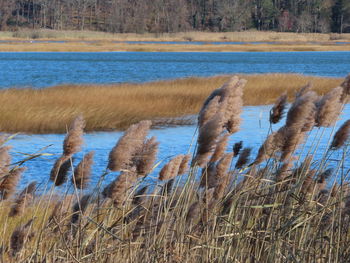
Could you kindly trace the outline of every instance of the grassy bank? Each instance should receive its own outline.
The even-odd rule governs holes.
[[[0,130],[10,132],[49,133],[56,132],[65,132],[65,126],[76,116],[82,113],[87,121],[86,131],[92,131],[118,129],[124,129],[133,123],[146,119],[156,119],[177,117],[197,113],[203,101],[214,88],[221,86],[230,76],[218,76],[206,78],[191,78],[140,84],[102,85],[70,85],[54,87],[39,90],[31,89],[12,89],[0,90]],[[282,92],[287,91],[291,99],[295,91],[310,81],[314,84],[314,88],[319,94],[323,94],[340,83],[342,79],[323,78],[289,74],[267,74],[263,75],[248,75],[244,76],[248,81],[244,94],[244,105],[254,105],[271,104]],[[158,124],[167,124],[169,120],[159,120]]]
[[[63,52],[77,52],[81,51],[90,52],[123,51],[174,52],[179,51],[186,52],[226,52],[245,51],[249,52],[264,51],[350,51],[350,34],[313,34],[247,31],[248,32],[227,32],[223,33],[203,32],[194,32],[154,34],[149,33],[145,34],[115,34],[99,32],[85,31],[61,31],[39,30],[29,31],[7,32],[0,32],[0,40],[18,41],[29,40],[46,40],[63,41],[64,43],[28,43],[15,42],[7,43],[0,43],[0,51],[13,52],[33,52],[40,51]],[[154,43],[150,44],[146,43],[140,44],[114,43],[114,41],[154,41],[159,42],[170,41],[180,41],[189,44],[168,44]],[[209,42],[231,42],[277,42],[272,45],[264,43],[255,44],[244,43],[240,45],[214,45]],[[190,41],[195,41],[206,42],[202,45],[190,45]],[[338,41],[349,43],[340,45],[334,43]]]
[[[325,43],[295,43],[263,44],[251,44],[225,45],[205,44],[201,45],[181,44],[138,44],[114,43],[111,41],[104,41],[88,42],[70,41],[72,42],[60,43],[0,43],[0,52],[116,52],[120,51],[139,52],[279,52],[302,51],[350,51],[350,44],[340,45]]]
[[[163,262],[245,262],[249,263],[292,262],[349,262],[350,230],[349,145],[350,119],[330,138],[328,146],[318,145],[326,128],[332,130],[350,93],[349,82],[320,97],[310,89],[301,89],[288,111],[282,127],[278,129],[273,125],[281,121],[285,109],[284,99],[272,107],[271,127],[256,156],[251,155],[249,136],[243,144],[228,147],[228,140],[240,127],[240,116],[242,109],[242,88],[246,82],[235,78],[211,95],[201,109],[195,150],[188,155],[183,152],[166,160],[157,160],[158,145],[156,137],[148,138],[151,122],[143,121],[130,127],[111,150],[105,172],[99,176],[99,184],[91,184],[92,152],[81,158],[79,153],[83,143],[84,121],[81,117],[76,118],[70,127],[64,140],[62,156],[57,160],[49,175],[39,174],[40,184],[32,182],[18,191],[16,187],[26,162],[12,165],[8,147],[0,139],[0,262],[18,262]],[[160,164],[161,170],[151,185],[145,178]],[[80,163],[74,167],[72,158],[79,158]],[[39,193],[38,187],[46,191]],[[107,177],[111,181],[103,183]],[[47,161],[42,158],[34,161]],[[310,132],[314,129],[320,132]]]
[[[350,34],[339,34],[331,33],[327,34],[313,33],[288,33],[282,32],[260,31],[227,32],[191,32],[169,33],[146,33],[142,34],[128,33],[115,33],[117,34],[93,31],[66,31],[44,30],[21,30],[23,31],[11,32],[0,32],[0,39],[5,40],[37,39],[46,40],[102,40],[125,41],[200,41],[209,42],[216,41],[251,42],[257,41],[270,42],[278,41],[295,42],[307,42],[316,41],[320,42],[339,41],[350,41]]]

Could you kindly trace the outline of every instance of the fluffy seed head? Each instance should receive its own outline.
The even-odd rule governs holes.
[[[34,192],[36,187],[36,183],[35,181],[31,183],[20,193],[20,194],[16,200],[9,213],[9,217],[12,217],[17,216],[23,214],[23,212],[25,209],[28,202],[33,199]]]
[[[325,94],[317,104],[316,122],[316,126],[319,127],[329,127],[333,125],[337,120],[339,115],[342,108],[341,95],[342,97],[343,89],[340,87],[338,87]]]
[[[273,107],[270,112],[270,119],[269,117],[270,123],[277,124],[283,117],[285,109],[287,105],[287,98],[288,98],[286,93],[285,93],[279,97],[276,101]]]
[[[241,169],[244,165],[248,163],[250,154],[251,152],[251,148],[244,148],[239,156],[239,157],[236,163],[235,168],[237,169]]]
[[[151,121],[142,121],[138,123],[130,126],[125,132],[111,151],[109,155],[108,170],[115,171],[126,170],[130,169],[133,163],[133,158],[142,148],[145,139],[151,126]]]
[[[189,162],[191,158],[192,157],[188,154],[186,155],[184,155],[184,156],[181,163],[179,167],[178,175],[183,175],[187,173],[189,168]]]
[[[235,143],[233,147],[233,157],[235,157],[239,155],[241,148],[242,150],[243,145],[243,141],[242,141]]]
[[[0,200],[5,200],[9,198],[13,193],[14,192],[18,182],[20,178],[22,173],[27,169],[25,168],[15,168],[11,170],[10,169],[9,173],[0,178]]]
[[[135,164],[138,176],[145,176],[151,172],[153,168],[155,160],[156,160],[157,156],[159,142],[157,142],[155,137],[152,137],[144,142],[140,152],[136,153],[134,157],[133,163]]]
[[[91,169],[93,162],[94,151],[91,151],[84,156],[83,159],[78,165],[75,169],[73,174],[72,181],[73,185],[74,185],[79,189],[85,189],[87,186],[90,179],[91,173]]]
[[[71,166],[71,162],[69,157],[65,156],[61,156],[61,157],[57,159],[50,173],[50,180],[54,182],[56,186],[59,186],[63,184],[67,181],[67,175]]]
[[[215,162],[219,160],[223,155],[224,154],[228,143],[229,135],[230,134],[224,134],[219,138],[215,148],[215,150],[209,162]]]
[[[350,133],[350,119],[349,119],[338,129],[333,138],[333,140],[331,144],[331,149],[336,150],[340,148],[345,144],[349,137]]]
[[[182,162],[185,156],[183,155],[178,155],[169,161],[161,170],[159,174],[159,180],[162,180],[160,181],[171,179],[175,177],[179,174],[179,169]]]
[[[83,131],[85,127],[85,122],[82,116],[78,116],[72,123],[68,132],[68,133],[65,138],[63,144],[63,155],[68,157],[69,156],[70,157],[77,152],[80,151],[81,146],[83,143]]]

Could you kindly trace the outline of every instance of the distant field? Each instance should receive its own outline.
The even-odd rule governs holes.
[[[169,33],[150,33],[140,34],[130,33],[116,34],[93,31],[66,31],[44,30],[21,30],[23,31],[11,32],[0,32],[0,39],[37,39],[88,40],[103,40],[148,41],[238,41],[248,42],[251,41],[294,41],[298,42],[319,41],[323,42],[332,41],[350,41],[350,34],[342,34],[298,33],[286,33],[282,32],[260,31],[228,32],[191,32]]]
[[[46,40],[57,41],[64,41],[64,43],[36,43],[22,42],[0,43],[0,51],[17,52],[15,51],[32,52],[37,51],[66,52],[76,52],[80,51],[91,52],[116,51],[162,51],[166,52],[179,51],[208,51],[217,52],[224,51],[228,52],[241,51],[246,51],[250,52],[259,51],[346,51],[350,50],[350,34],[314,34],[267,32],[248,31],[244,32],[226,32],[222,33],[204,32],[191,32],[175,33],[153,34],[149,33],[143,34],[116,34],[88,31],[55,31],[43,30],[29,31],[7,32],[0,32],[0,41]],[[144,43],[140,44],[114,43],[116,41],[140,41],[169,42],[175,41],[189,43],[187,44],[170,44],[164,45],[160,43]],[[223,45],[214,45],[209,42],[265,42],[257,44]],[[202,45],[193,45],[190,43],[195,41],[206,42]],[[266,42],[277,42],[272,45]],[[340,45],[335,42],[345,42]]]
[[[76,116],[82,113],[87,121],[86,131],[110,130],[115,129],[125,129],[131,124],[146,119],[159,120],[158,124],[168,124],[170,118],[178,117],[197,113],[205,99],[213,89],[220,87],[230,76],[218,76],[207,78],[190,78],[139,84],[101,85],[70,85],[60,86],[38,90],[34,89],[8,89],[0,91],[0,130],[10,132],[47,133],[65,132],[64,127]],[[267,74],[263,75],[242,75],[249,81],[244,91],[244,99],[245,105],[254,105],[271,104],[282,92],[287,91],[290,99],[295,91],[310,81],[314,84],[314,89],[321,94],[337,86],[343,80],[334,78],[313,77],[291,74]]]

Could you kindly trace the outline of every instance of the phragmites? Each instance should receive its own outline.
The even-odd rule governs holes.
[[[157,155],[159,142],[157,142],[155,137],[151,137],[150,139],[146,140],[143,144],[142,148],[138,154],[134,157],[133,163],[134,163],[136,167],[136,171],[139,176],[145,176],[151,172],[153,168]]]
[[[199,128],[198,143],[196,155],[191,164],[196,164],[201,167],[205,166],[208,161],[208,159],[215,147],[217,142],[217,140],[223,129],[222,127],[223,123],[223,118],[222,114],[218,113],[212,119],[207,122],[201,127]]]
[[[211,157],[210,162],[215,162],[219,160],[225,152],[228,143],[229,135],[230,134],[224,134],[219,139],[215,148],[215,150],[212,156]]]
[[[17,184],[19,180],[22,173],[23,172],[25,171],[25,168],[13,168],[7,174],[0,178],[0,200],[5,200],[9,198],[14,192]]]
[[[188,154],[184,156],[181,163],[179,167],[178,175],[183,175],[187,173],[189,168],[189,162],[191,158],[192,157]]]
[[[124,200],[126,200],[128,193],[128,191],[132,186],[137,179],[136,175],[134,173],[130,172],[122,172],[118,177],[118,178],[113,181],[104,189],[103,194],[106,197],[111,198],[113,202],[115,207],[117,207],[123,204]]]
[[[208,100],[208,104],[205,104],[199,113],[198,118],[198,126],[201,127],[205,124],[211,119],[212,119],[215,114],[219,111],[220,107],[220,96],[215,96],[214,98],[209,101]]]
[[[244,148],[240,154],[235,166],[236,169],[240,169],[245,165],[248,163],[250,154],[251,152],[251,148]]]
[[[34,232],[31,232],[31,227],[33,223],[33,219],[30,219],[27,223],[16,228],[13,232],[10,239],[10,243],[11,255],[13,257],[23,249],[23,247],[27,240],[29,240],[34,237]]]
[[[83,136],[82,138],[84,127],[85,129],[85,122],[82,116],[78,116],[72,123],[70,128],[64,140],[63,145],[63,155],[69,157],[76,153],[76,152],[80,151],[81,146],[83,142]]]
[[[50,176],[50,180],[53,181],[56,186],[59,186],[63,184],[67,181],[67,177],[69,170],[71,167],[71,160],[70,158],[65,156],[61,156],[61,157],[57,159],[51,171]]]
[[[90,179],[91,173],[91,167],[93,163],[93,159],[94,153],[95,152],[91,151],[84,156],[82,160],[75,169],[73,175],[72,179],[72,183],[79,189],[85,189],[87,186]]]
[[[159,180],[162,180],[160,181],[171,179],[179,175],[180,167],[182,163],[185,158],[189,158],[184,155],[178,155],[169,161],[161,170],[159,174]]]
[[[213,91],[204,103],[202,108],[200,111],[198,119],[199,132],[197,144],[198,145],[196,155],[192,162],[193,166],[195,164],[203,168],[207,163],[209,158],[215,149],[212,162],[217,161],[223,153],[223,148],[226,147],[226,140],[225,136],[219,139],[220,134],[223,132],[223,128],[226,128],[227,132],[231,134],[239,130],[241,119],[240,115],[242,111],[243,103],[243,88],[246,84],[246,80],[240,79],[236,76],[234,76],[220,88]],[[215,147],[219,141],[219,147]]]
[[[11,157],[9,154],[9,150],[12,148],[9,146],[2,146],[4,147],[0,147],[0,177],[8,173],[9,172],[9,168],[11,161]]]
[[[350,93],[350,73],[345,79],[343,83],[342,82],[341,86],[343,90],[341,98],[341,102],[343,103],[347,103],[348,101],[348,100]]]
[[[239,155],[241,148],[242,150],[243,145],[243,141],[242,141],[235,143],[233,147],[233,157],[235,157]]]
[[[28,202],[32,200],[33,198],[34,192],[36,188],[36,183],[35,181],[31,183],[20,193],[20,194],[16,200],[9,213],[9,217],[12,217],[17,216],[22,214]]]
[[[234,133],[238,131],[240,126],[241,120],[240,114],[241,114],[243,106],[243,88],[247,81],[242,79],[237,82],[235,78],[234,78],[223,87],[224,91],[222,98],[222,101],[225,106],[224,108],[225,110],[225,121],[224,125],[230,134]]]
[[[112,171],[128,170],[132,167],[133,163],[133,159],[136,154],[142,149],[144,143],[145,137],[146,137],[151,126],[151,121],[142,121],[137,124],[131,125],[117,143],[111,151],[109,155],[108,169]]]
[[[317,102],[316,125],[318,127],[329,127],[333,125],[337,120],[339,115],[342,108],[341,95],[342,97],[343,90],[341,87],[337,87],[326,94]]]
[[[287,98],[288,98],[286,93],[285,93],[279,97],[276,101],[273,107],[270,112],[270,116],[269,119],[270,123],[276,124],[277,123],[283,118],[284,113],[287,103]]]
[[[306,91],[308,92],[302,94],[297,97],[291,106],[287,114],[286,122],[285,126],[290,127],[303,128],[305,124],[307,117],[311,114],[312,114],[315,108],[315,100],[317,99],[317,95],[315,92],[311,91]]]
[[[81,147],[83,143],[83,130],[85,126],[85,122],[82,116],[78,116],[72,123],[66,136],[63,143],[63,152],[62,156],[57,159],[54,165],[51,170],[50,175],[50,180],[53,181],[56,186],[59,186],[63,184],[67,181],[67,175],[72,163],[71,158],[76,152],[80,151]]]
[[[213,193],[213,198],[217,200],[217,199],[222,198],[229,183],[229,175],[227,171],[230,165],[232,158],[232,153],[226,153],[218,163],[216,167],[216,178],[217,180],[214,192]]]
[[[338,149],[344,145],[348,139],[350,134],[350,119],[349,119],[341,126],[335,134],[333,138],[333,140],[331,144],[331,149],[335,150]]]

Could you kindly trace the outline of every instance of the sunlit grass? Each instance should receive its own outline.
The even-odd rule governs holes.
[[[189,78],[140,84],[96,85],[67,85],[42,89],[6,89],[0,91],[0,131],[12,132],[46,133],[57,132],[66,132],[66,125],[76,116],[82,113],[87,122],[86,131],[124,129],[133,123],[146,119],[174,118],[197,113],[201,106],[203,101],[213,89],[223,84],[230,76],[218,76],[206,78]],[[262,75],[243,75],[248,81],[244,94],[244,105],[254,105],[271,104],[282,92],[287,91],[291,100],[295,91],[310,81],[314,84],[314,89],[321,95],[340,83],[342,79],[314,77],[291,74],[266,74]],[[169,122],[164,120],[159,122],[165,124]]]

